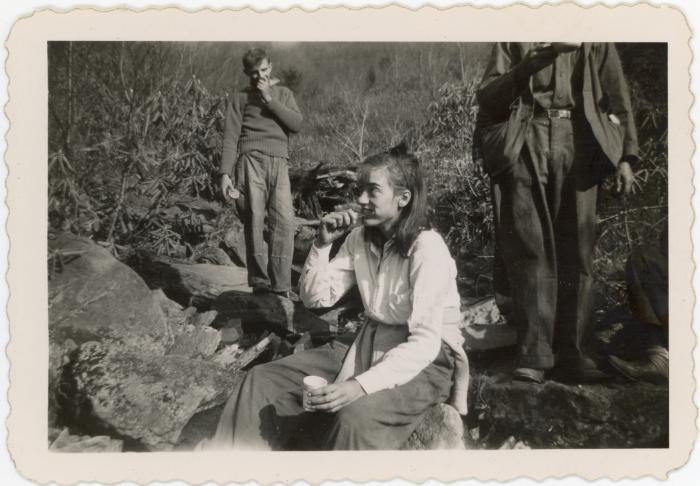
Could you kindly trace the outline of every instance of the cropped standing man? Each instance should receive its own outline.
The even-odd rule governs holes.
[[[294,212],[288,170],[289,148],[289,135],[300,130],[302,117],[291,90],[279,84],[279,80],[272,77],[272,64],[264,49],[251,49],[244,54],[242,61],[245,73],[250,81],[247,87],[233,95],[227,105],[222,160],[220,171],[220,186],[224,198],[234,197],[234,183],[230,175],[235,170],[235,185],[240,195],[235,203],[243,220],[246,244],[248,281],[254,292],[269,291],[288,298],[291,287],[291,268],[294,244]],[[268,220],[269,240],[266,246],[263,236],[266,213]]]
[[[608,43],[497,43],[477,95],[480,106],[477,138],[492,185],[496,226],[497,259],[503,264],[514,308],[514,318],[518,327],[518,356],[513,378],[520,381],[543,382],[546,371],[556,366],[563,376],[579,381],[593,381],[603,377],[587,348],[593,325],[593,261],[596,232],[596,207],[600,182],[607,173],[615,173],[617,192],[631,193],[634,180],[633,167],[639,161],[637,137],[628,89],[615,45]]]

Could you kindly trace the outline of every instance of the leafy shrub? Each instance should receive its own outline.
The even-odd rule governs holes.
[[[95,118],[100,120],[101,132],[91,137],[98,142],[71,150],[73,160],[69,161],[66,154],[60,150],[49,155],[50,219],[65,230],[67,220],[75,232],[93,237],[115,248],[130,246],[150,253],[171,255],[182,251],[184,223],[164,218],[160,210],[184,199],[201,198],[211,200],[216,198],[215,173],[220,163],[225,97],[210,95],[197,78],[192,77],[185,83],[172,84],[141,98],[128,91],[123,99],[107,100],[104,104],[93,107]]]

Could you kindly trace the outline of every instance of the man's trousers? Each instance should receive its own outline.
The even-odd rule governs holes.
[[[541,369],[553,367],[555,351],[563,361],[578,361],[586,356],[586,348],[591,332],[593,303],[593,258],[596,233],[596,207],[601,171],[601,153],[586,121],[580,117],[572,119],[536,119],[529,122],[527,141],[520,158],[511,169],[492,180],[496,231],[497,259],[501,258],[513,304],[513,317],[518,328],[518,366]]]
[[[243,221],[246,245],[246,254],[249,285],[254,288],[263,288],[278,292],[285,292],[291,290],[291,269],[294,246],[294,211],[288,169],[288,160],[284,158],[269,156],[260,152],[248,152],[240,155],[236,167],[236,184],[242,194],[236,204]],[[263,236],[266,214],[269,236],[267,245]]]

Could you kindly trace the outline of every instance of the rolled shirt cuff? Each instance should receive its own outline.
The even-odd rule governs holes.
[[[386,385],[386,381],[384,377],[377,373],[372,372],[372,368],[359,375],[358,375],[353,378],[359,383],[367,395],[380,391],[388,387]]]
[[[307,262],[307,266],[311,266],[320,261],[327,262],[330,260],[330,256],[332,244],[327,245],[324,247],[317,247],[315,240],[312,245],[309,253]]]

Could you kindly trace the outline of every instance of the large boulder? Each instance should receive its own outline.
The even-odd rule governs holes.
[[[206,308],[223,292],[234,291],[249,293],[253,290],[247,284],[247,269],[238,267],[209,264],[198,264],[176,263],[158,261],[156,262],[146,262],[139,266],[139,272],[151,288],[163,290],[167,297],[184,306],[193,305]]]
[[[89,341],[108,338],[162,353],[168,344],[169,329],[167,321],[160,306],[143,280],[130,268],[116,259],[106,250],[88,239],[69,234],[60,234],[49,240],[49,325],[50,341],[58,345],[69,338],[77,344]]]
[[[96,437],[104,435],[123,441],[126,450],[166,450],[172,448],[185,424],[197,413],[223,403],[227,399],[243,368],[263,353],[273,340],[272,334],[250,348],[222,347],[221,332],[210,326],[217,318],[217,311],[200,312],[194,307],[186,307],[168,298],[161,289],[151,290],[135,271],[118,261],[106,250],[89,240],[71,235],[60,235],[50,240],[49,267],[49,423],[52,428],[68,427],[69,432],[53,448],[60,450],[108,450],[118,443]],[[231,287],[231,273],[221,274],[216,271],[235,268],[210,265],[176,265],[170,268],[188,285],[210,298]]]
[[[137,441],[150,450],[169,450],[174,446],[183,428],[195,413],[224,403],[241,375],[234,369],[224,367],[216,363],[175,354],[160,356],[137,353],[130,349],[111,343],[88,342],[80,346],[70,365],[70,379],[64,386],[63,410],[72,415],[72,422],[81,426],[89,434],[104,433]]]
[[[409,438],[407,443],[401,448],[405,450],[432,450],[455,449],[465,449],[464,434],[464,428],[461,417],[455,408],[446,404],[441,404],[433,407],[425,415],[421,422]]]

